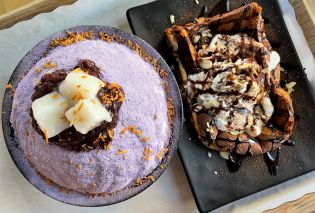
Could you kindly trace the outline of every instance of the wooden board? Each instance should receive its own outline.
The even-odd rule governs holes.
[[[264,211],[264,213],[305,213],[315,212],[315,193],[311,193],[305,195],[301,198],[297,200],[285,203],[274,209],[268,210],[269,211]]]
[[[0,29],[3,29],[8,28],[12,26],[16,23],[21,21],[30,19],[36,15],[41,13],[48,12],[49,12],[62,5],[66,5],[74,3],[77,0],[34,0],[34,1],[30,3],[16,9],[8,12],[5,14],[0,16]]]
[[[315,12],[313,8],[314,8],[315,3],[309,0],[290,0],[290,2],[294,8],[296,15],[297,20],[301,27],[304,33],[306,39],[309,45],[314,57],[315,57]],[[312,8],[311,4],[314,4]]]
[[[32,0],[1,0],[0,3],[0,15],[3,15],[8,12],[23,6],[32,2],[34,1]],[[1,9],[2,7],[2,11]]]

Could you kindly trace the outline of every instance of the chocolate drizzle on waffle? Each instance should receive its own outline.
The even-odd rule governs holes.
[[[237,172],[241,166],[242,165],[243,157],[242,155],[232,154],[231,155],[230,153],[229,158],[227,161],[227,168],[228,168],[230,172]]]
[[[117,124],[118,118],[118,113],[124,99],[124,92],[121,86],[113,83],[105,82],[104,87],[100,88],[97,97],[110,113],[112,118],[111,122],[102,121],[101,125],[91,130],[86,134],[82,134],[76,130],[73,126],[63,131],[57,135],[49,139],[49,143],[54,143],[70,150],[79,151],[87,151],[95,149],[97,147],[108,149],[114,136],[114,130]],[[45,74],[41,79],[40,83],[35,86],[35,91],[32,97],[32,101],[41,97],[55,90],[58,86],[66,77],[69,71],[63,70],[57,70],[56,72]],[[76,68],[79,67],[85,72],[90,75],[100,78],[100,73],[98,68],[92,60],[81,60]],[[35,130],[45,138],[45,135],[38,125],[31,111],[32,124]]]
[[[246,155],[255,155],[269,152],[280,147],[280,144],[288,140],[293,130],[294,118],[294,113],[290,96],[279,86],[280,74],[279,56],[271,47],[264,32],[264,21],[261,14],[262,9],[255,3],[251,3],[230,12],[208,18],[200,17],[195,22],[186,24],[182,26],[175,25],[165,30],[167,40],[177,64],[177,68],[183,94],[187,104],[186,106],[191,119],[197,133],[202,142],[208,147],[215,150],[229,152],[235,156]]]

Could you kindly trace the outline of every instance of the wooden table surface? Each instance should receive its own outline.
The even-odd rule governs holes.
[[[35,0],[30,3],[16,9],[10,11],[0,16],[0,29],[8,28],[20,21],[29,19],[40,13],[49,12],[62,5],[66,5],[74,3],[77,0]],[[315,212],[315,193],[311,193],[305,195],[297,200],[285,203],[276,208],[265,211],[263,213],[277,213],[281,212],[286,213],[300,213],[298,212],[304,213]],[[1,0],[0,1],[1,6]],[[3,7],[2,10],[3,12]]]
[[[0,16],[0,29],[3,29],[8,28],[12,26],[16,23],[21,21],[30,19],[36,15],[41,13],[48,12],[49,12],[60,6],[70,4],[75,2],[77,0],[35,0],[30,2],[29,0],[24,0],[26,4],[22,6],[15,9],[11,10],[4,14]],[[5,7],[3,0],[0,0],[0,11],[3,11],[2,12],[7,10]],[[20,4],[19,0],[8,0],[11,1],[10,6],[12,8],[14,8],[14,4],[11,2],[16,1],[16,4]]]

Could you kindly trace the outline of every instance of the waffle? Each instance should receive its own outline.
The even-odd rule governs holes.
[[[205,146],[211,149],[245,155],[256,155],[268,152],[279,147],[284,142],[288,140],[292,133],[294,124],[294,112],[291,99],[288,93],[279,86],[280,76],[280,57],[272,48],[266,37],[264,30],[264,21],[261,14],[262,8],[256,3],[251,3],[229,12],[208,18],[202,17],[197,19],[193,22],[181,26],[175,25],[165,30],[167,42],[176,62],[176,69],[182,93],[190,119],[199,138]]]

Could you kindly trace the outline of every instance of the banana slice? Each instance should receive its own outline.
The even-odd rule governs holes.
[[[89,75],[84,72],[79,68],[77,68],[68,74],[65,80],[60,83],[59,87],[59,91],[61,95],[68,99],[69,102],[72,106],[79,102],[82,99],[93,99],[97,94],[100,88],[104,86],[104,82],[103,82],[99,79],[93,76]]]
[[[46,134],[48,138],[55,136],[64,130],[70,127],[70,123],[64,115],[65,112],[68,108],[68,103],[66,99],[58,92],[52,92],[40,98],[39,98],[32,102],[32,109],[34,117],[42,131]]]
[[[275,51],[272,51],[270,55],[270,60],[268,64],[268,70],[270,71],[275,69],[276,67],[280,62],[280,58],[279,54]]]
[[[70,125],[73,125],[77,131],[83,134],[87,134],[88,132],[96,127],[98,127],[104,121],[109,122],[113,121],[110,114],[97,98],[93,99],[87,99],[81,100],[73,107],[68,110],[65,114],[66,118],[70,121]]]

